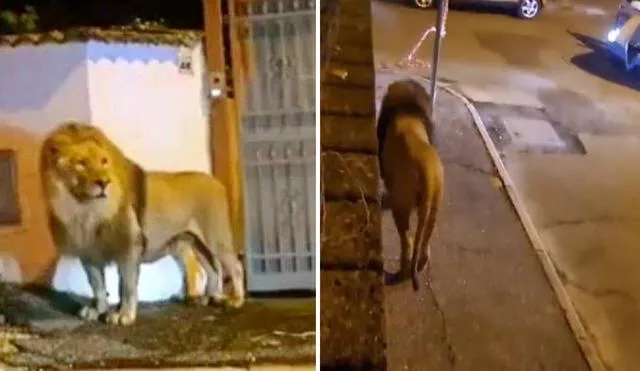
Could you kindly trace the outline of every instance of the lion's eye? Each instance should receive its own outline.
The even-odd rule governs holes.
[[[56,162],[56,166],[61,167],[65,167],[68,163],[68,159],[64,157],[59,157],[54,161]]]
[[[108,164],[108,159],[104,157],[101,160],[101,164],[104,166]]]

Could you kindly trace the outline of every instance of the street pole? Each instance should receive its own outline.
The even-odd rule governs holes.
[[[436,33],[436,38],[434,48],[431,70],[431,94],[430,111],[431,117],[435,122],[435,107],[437,88],[437,72],[439,61],[440,52],[442,45],[442,41],[445,35],[445,27],[449,6],[449,0],[440,0],[437,12]]]

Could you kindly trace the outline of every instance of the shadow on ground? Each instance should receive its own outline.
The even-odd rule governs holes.
[[[571,58],[571,63],[584,71],[610,82],[638,91],[640,91],[640,75],[639,71],[625,71],[624,62],[615,60],[607,57],[607,50],[604,42],[587,35],[574,32],[566,31],[584,46],[590,50],[585,53],[577,55]]]
[[[20,351],[7,354],[0,353],[0,363],[30,368],[97,367],[244,366],[257,363],[288,364],[313,363],[315,359],[315,299],[252,299],[240,310],[229,310],[191,305],[175,301],[141,306],[136,324],[130,327],[109,326],[98,322],[83,322],[74,315],[79,305],[88,300],[39,288],[24,289],[10,285],[3,288],[0,300],[2,311],[8,323],[20,327],[27,335],[12,340],[12,345]],[[11,331],[0,326],[0,335]]]

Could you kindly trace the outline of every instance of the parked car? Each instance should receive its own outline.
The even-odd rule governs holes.
[[[519,18],[526,19],[534,19],[539,15],[547,1],[545,0],[451,0],[449,1],[456,4],[463,3],[467,3],[476,4],[480,3],[487,4],[498,4],[503,5],[508,4],[516,13]],[[413,4],[419,8],[426,9],[433,7],[436,3],[437,0],[411,0]]]
[[[607,51],[610,57],[619,63],[621,60],[628,71],[640,66],[640,0],[623,0],[620,4],[615,18],[613,24],[609,30],[607,36]]]

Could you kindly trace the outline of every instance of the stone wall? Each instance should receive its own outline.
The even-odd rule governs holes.
[[[386,370],[383,271],[380,230],[380,203],[378,197],[378,174],[374,100],[375,84],[371,33],[370,0],[332,0],[321,3],[321,187],[322,196],[321,213],[321,343],[320,354],[322,369]]]

